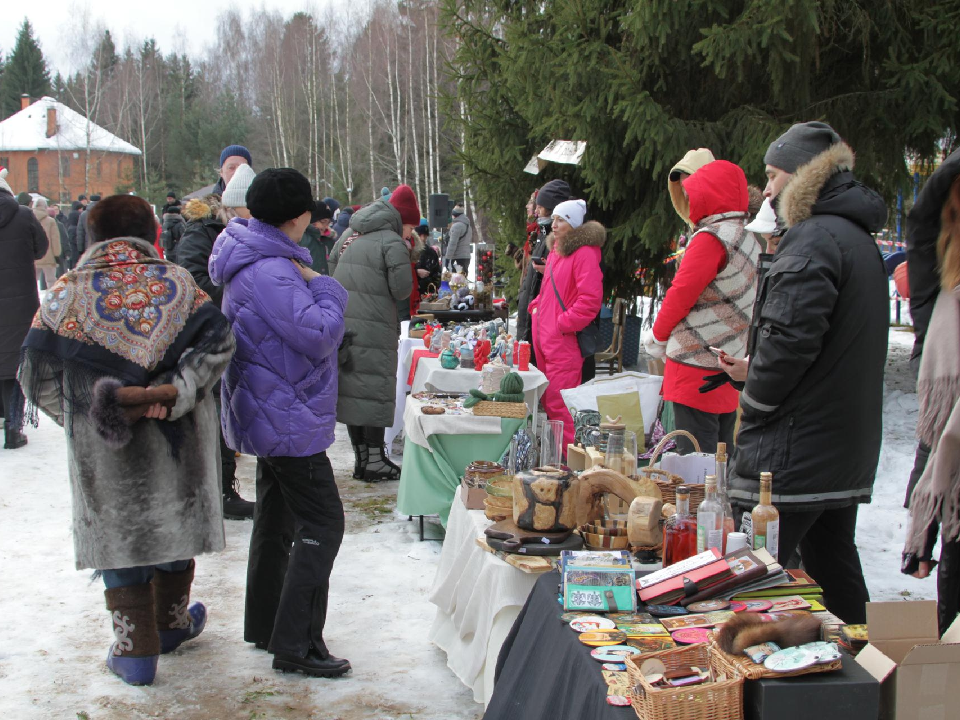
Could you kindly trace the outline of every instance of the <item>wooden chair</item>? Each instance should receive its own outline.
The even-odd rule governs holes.
[[[607,366],[609,375],[623,371],[623,336],[627,306],[626,300],[616,299],[614,303],[612,320],[613,328],[612,340],[610,346],[605,350],[595,353],[595,361],[598,372],[603,364]]]

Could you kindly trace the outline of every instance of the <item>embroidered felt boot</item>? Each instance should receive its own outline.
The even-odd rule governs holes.
[[[149,583],[115,588],[105,590],[106,606],[111,615],[115,639],[108,654],[106,663],[109,669],[127,683],[133,685],[150,685],[154,682],[160,651],[160,644],[155,617],[153,588]]]
[[[189,603],[191,585],[194,577],[195,564],[192,560],[188,568],[179,572],[167,572],[156,569],[152,583],[154,593],[156,625],[159,635],[160,651],[163,655],[174,650],[185,641],[195,638],[203,631],[206,620],[206,609],[202,603]]]
[[[365,480],[375,482],[397,480],[400,476],[401,468],[389,459],[384,442],[385,428],[368,426],[363,429],[366,440],[366,445],[369,455],[363,476]]]
[[[364,438],[364,426],[347,426],[349,436],[352,444],[355,456],[355,465],[352,478],[360,480],[364,479],[365,470],[369,459],[369,451]]]

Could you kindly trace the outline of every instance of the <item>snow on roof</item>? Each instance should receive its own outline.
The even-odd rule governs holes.
[[[85,150],[87,146],[87,118],[51,97],[43,97],[0,123],[0,151],[71,150]],[[131,144],[122,140],[97,124],[90,122],[90,141],[89,146],[91,150],[141,155],[141,151]],[[57,132],[51,137],[46,137],[48,108],[56,108]]]

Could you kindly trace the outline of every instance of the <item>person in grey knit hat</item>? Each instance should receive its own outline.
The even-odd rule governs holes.
[[[796,171],[832,146],[841,142],[841,138],[830,125],[819,121],[796,123],[770,144],[764,158],[768,182],[763,195],[775,204],[777,196]]]

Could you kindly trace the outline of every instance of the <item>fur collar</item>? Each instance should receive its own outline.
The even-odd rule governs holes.
[[[602,248],[606,239],[606,229],[599,222],[590,221],[570,230],[563,241],[559,242],[554,238],[552,244],[554,249],[560,257],[568,257],[581,247],[591,246]],[[550,237],[547,243],[551,243]]]
[[[855,159],[853,151],[848,144],[841,142],[832,146],[798,169],[794,176],[782,191],[782,196],[778,205],[787,228],[798,224],[811,217],[813,208],[824,186],[837,173],[853,170]]]
[[[189,200],[183,208],[182,215],[186,222],[216,218],[221,208],[221,199],[213,193],[202,198],[196,198]]]

